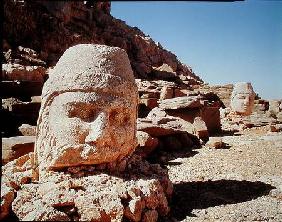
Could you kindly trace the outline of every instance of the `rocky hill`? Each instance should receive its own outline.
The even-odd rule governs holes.
[[[203,81],[193,72],[191,68],[180,62],[174,54],[166,50],[159,44],[146,35],[136,27],[130,27],[125,22],[115,18],[110,15],[110,2],[79,1],[81,2],[67,1],[20,1],[4,0],[4,33],[3,37],[4,47],[4,52],[8,52],[11,48],[11,53],[6,54],[5,60],[23,59],[22,55],[19,59],[17,47],[20,46],[35,50],[38,54],[38,60],[28,61],[33,64],[43,64],[48,67],[55,65],[58,60],[65,50],[71,46],[80,43],[96,43],[119,47],[125,49],[128,54],[135,77],[139,78],[170,79],[174,80],[179,79],[188,84],[199,84]]]

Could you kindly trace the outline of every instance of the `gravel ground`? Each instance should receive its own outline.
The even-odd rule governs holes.
[[[174,184],[174,193],[171,202],[171,214],[167,221],[282,221],[282,132],[278,133],[268,133],[266,128],[262,127],[245,130],[230,136],[219,135],[227,146],[223,149],[215,149],[204,147],[185,153],[174,153],[169,159],[167,163],[170,177]]]

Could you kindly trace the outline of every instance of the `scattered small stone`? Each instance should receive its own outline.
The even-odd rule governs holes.
[[[224,142],[223,144],[222,138],[218,137],[210,137],[208,143],[207,141],[206,145],[211,148],[219,149],[224,147]]]

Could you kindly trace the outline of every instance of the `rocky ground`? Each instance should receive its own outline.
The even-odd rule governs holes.
[[[166,221],[282,221],[282,133],[268,132],[268,127],[262,127],[258,128],[253,128],[235,133],[227,133],[218,135],[226,145],[221,149],[215,149],[205,146],[200,149],[178,153],[174,153],[167,157],[163,155],[162,160],[168,160],[166,163],[169,169],[169,176],[174,184],[174,193],[171,202],[171,217]]]

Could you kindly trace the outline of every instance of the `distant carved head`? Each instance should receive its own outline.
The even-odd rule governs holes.
[[[231,97],[231,107],[232,111],[241,115],[249,115],[253,112],[252,111],[254,105],[255,93],[253,90],[251,83],[242,82],[234,84],[234,88]]]
[[[39,172],[51,169],[57,169],[72,166],[106,163],[115,161],[131,153],[136,148],[136,133],[137,103],[138,95],[132,70],[126,52],[120,48],[101,45],[85,44],[80,44],[66,50],[50,74],[43,88],[42,95],[42,103],[39,116],[37,130],[37,137],[35,147],[35,167],[39,167]]]

